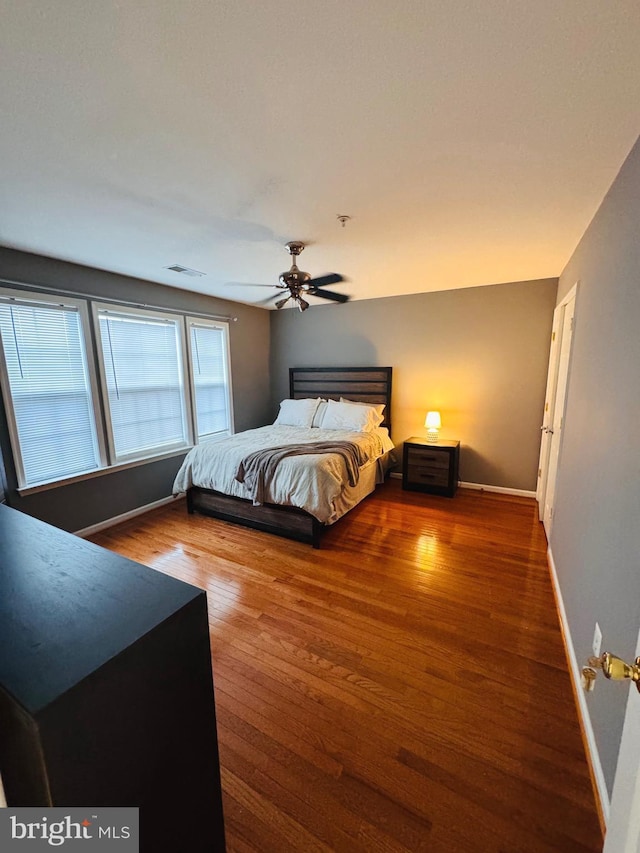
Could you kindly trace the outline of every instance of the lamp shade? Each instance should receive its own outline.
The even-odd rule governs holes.
[[[429,411],[426,416],[425,425],[428,430],[436,430],[440,429],[441,425],[441,417],[439,411]]]

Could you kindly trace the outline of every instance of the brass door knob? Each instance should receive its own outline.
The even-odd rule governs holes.
[[[589,668],[602,670],[606,678],[619,681],[624,680],[632,680],[635,684],[640,693],[640,655],[633,664],[629,664],[620,658],[608,652],[604,652],[600,657],[593,657],[589,658]]]

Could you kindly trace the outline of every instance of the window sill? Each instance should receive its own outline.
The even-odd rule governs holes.
[[[230,429],[228,429],[221,432],[202,436],[201,435],[198,441],[198,444],[204,444],[215,443],[223,440],[230,437],[233,434]]]
[[[106,467],[101,468],[81,474],[22,488],[18,488],[17,492],[22,498],[36,493],[65,486],[114,473],[143,465],[186,454],[191,449],[191,445],[169,451]]]

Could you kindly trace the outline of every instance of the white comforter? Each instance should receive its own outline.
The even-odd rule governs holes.
[[[205,442],[192,448],[186,457],[175,479],[173,493],[178,494],[193,486],[211,489],[236,497],[247,498],[248,494],[243,484],[234,479],[241,460],[250,453],[263,448],[293,444],[329,441],[353,441],[364,449],[369,465],[395,447],[384,427],[368,433],[274,425],[246,431],[217,442]],[[286,458],[279,464],[269,489],[268,503],[293,506],[306,510],[322,522],[329,524],[337,519],[336,502],[348,485],[344,460],[337,454],[312,454]]]

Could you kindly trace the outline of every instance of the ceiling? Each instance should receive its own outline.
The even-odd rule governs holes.
[[[482,0],[270,0],[264,3],[241,0],[19,0],[0,0],[0,244],[235,300],[256,303],[272,291],[227,282],[272,283],[291,263],[283,244],[292,239],[310,242],[298,264],[313,275],[339,271],[350,280],[335,287],[359,299],[481,285],[559,275],[640,132],[640,5],[634,0]],[[163,268],[176,263],[207,273],[192,279]],[[353,217],[342,228],[337,214]]]

